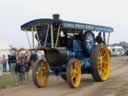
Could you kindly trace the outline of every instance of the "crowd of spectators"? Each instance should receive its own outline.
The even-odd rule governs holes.
[[[10,76],[12,80],[15,80],[17,85],[19,85],[23,83],[26,78],[25,77],[26,69],[26,65],[27,61],[26,60],[28,59],[26,59],[24,54],[20,54],[16,55],[17,50],[12,48],[12,49],[9,50],[9,54],[7,56],[3,54],[4,55],[0,56],[0,64],[2,68],[1,69],[2,73],[8,72],[8,74],[9,72],[11,76]]]

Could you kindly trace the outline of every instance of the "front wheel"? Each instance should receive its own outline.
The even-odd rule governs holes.
[[[96,46],[96,47],[92,49],[91,56],[92,71],[92,75],[94,79],[94,80],[99,81],[104,81],[108,79],[110,75],[110,71],[111,63],[109,51],[107,47],[108,46],[103,45],[100,45]]]
[[[81,76],[81,68],[80,61],[77,59],[70,59],[67,65],[67,72],[66,77],[67,75],[67,81],[70,87],[72,88],[76,88],[80,86]]]
[[[48,83],[48,64],[43,60],[37,60],[35,64],[33,65],[32,76],[33,82],[35,86],[39,88],[46,87]]]

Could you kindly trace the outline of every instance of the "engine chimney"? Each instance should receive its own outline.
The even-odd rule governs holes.
[[[58,20],[60,17],[60,15],[58,14],[53,14],[53,19],[54,19]]]

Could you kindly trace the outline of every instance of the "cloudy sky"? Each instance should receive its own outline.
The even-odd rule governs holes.
[[[25,33],[20,30],[20,25],[30,20],[38,18],[51,18],[52,14],[54,13],[58,13],[61,15],[61,19],[66,20],[79,22],[95,24],[101,25],[105,25],[110,26],[114,28],[114,32],[111,34],[110,43],[112,43],[122,41],[128,41],[127,36],[128,38],[128,31],[127,33],[128,27],[128,8],[127,3],[128,5],[128,0],[0,0],[0,46],[7,46],[11,44],[18,47],[28,47],[28,45]]]

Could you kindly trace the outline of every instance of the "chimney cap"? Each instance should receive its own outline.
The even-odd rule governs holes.
[[[60,15],[58,14],[53,14],[53,19],[59,19]]]

